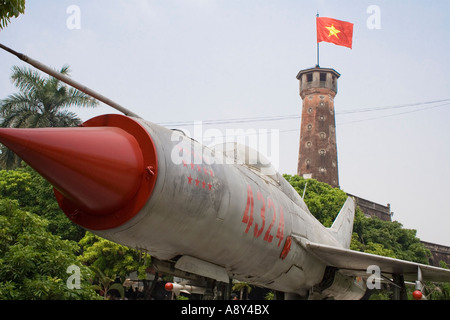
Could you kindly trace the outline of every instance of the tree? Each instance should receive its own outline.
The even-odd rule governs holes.
[[[28,201],[31,183],[31,178],[30,174],[16,170],[0,170],[0,196],[3,198],[17,199],[22,199],[26,202]]]
[[[23,67],[13,66],[11,79],[14,85],[19,89],[19,93],[13,94],[0,101],[0,118],[2,118],[1,127],[19,128],[52,127],[60,127],[77,126],[83,121],[74,113],[68,110],[70,106],[85,107],[93,107],[97,106],[97,101],[89,96],[73,88],[68,87],[59,80],[50,76],[46,78],[42,77],[39,72]],[[9,150],[4,147],[1,150],[1,160],[5,168],[12,168],[17,166],[20,162],[17,157],[13,157]],[[59,72],[67,76],[70,73],[69,66],[65,65]]]
[[[361,211],[357,210],[353,229],[354,233],[351,249],[365,252],[378,254],[404,260],[412,261],[425,264],[429,264],[429,259],[431,253],[416,236],[416,230],[408,229],[403,228],[402,224],[396,221],[384,221],[375,217],[369,218],[365,217]]]
[[[104,275],[102,271],[99,269],[94,267],[94,271],[95,271],[98,278],[98,285],[94,285],[93,288],[103,293],[103,297],[106,299],[109,299],[110,295],[108,295],[109,291],[114,290],[118,291],[122,300],[124,297],[124,288],[122,284],[120,283],[116,283],[114,282],[116,278],[115,277],[111,278]]]
[[[252,290],[252,286],[248,283],[246,282],[234,281],[232,288],[233,291],[239,291],[240,293],[240,300],[243,300],[244,298],[244,292],[245,290],[246,294],[245,300],[248,300],[248,294],[250,294]]]
[[[327,184],[318,181],[314,179],[305,179],[297,175],[286,175],[285,173],[284,177],[294,188],[301,196],[305,193],[304,200],[310,211],[324,226],[329,227],[331,226],[334,220],[347,198],[347,194],[338,188],[333,188]]]
[[[17,201],[6,199],[0,199],[0,299],[34,300],[47,299],[61,300],[68,299],[99,299],[89,282],[92,275],[90,270],[78,262],[75,254],[79,249],[78,245],[72,241],[62,240],[46,230],[47,221],[36,215],[19,209]],[[69,266],[76,266],[80,271],[80,289],[69,288],[67,282],[70,275],[67,271]]]
[[[10,19],[13,17],[17,18],[19,15],[24,13],[25,11],[25,0],[0,0],[0,30],[6,27],[9,22],[10,24]]]
[[[147,278],[147,270],[151,264],[151,257],[147,253],[118,244],[95,235],[87,231],[85,237],[78,242],[82,247],[83,253],[79,258],[80,261],[94,269],[102,272],[103,277],[99,277],[100,280],[114,279],[120,278],[120,284],[125,281],[127,276],[132,272],[137,271],[138,278],[144,282],[144,297],[150,299],[153,290],[157,281],[158,275],[156,274],[151,287]],[[100,286],[104,286],[104,284],[99,283]]]

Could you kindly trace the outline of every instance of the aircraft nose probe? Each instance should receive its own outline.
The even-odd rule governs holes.
[[[54,186],[55,194],[60,206],[69,218],[78,224],[88,229],[101,230],[115,227],[134,217],[140,210],[149,198],[157,177],[157,158],[153,141],[145,129],[133,119],[120,115],[105,115],[88,120],[82,127],[62,128],[42,128],[26,129],[0,128],[0,142],[13,151]]]

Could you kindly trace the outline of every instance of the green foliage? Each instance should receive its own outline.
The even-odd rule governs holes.
[[[274,291],[268,291],[270,292],[266,292],[268,293],[266,294],[264,299],[267,300],[275,300],[275,295]]]
[[[305,179],[297,175],[286,175],[285,173],[284,177],[302,197],[306,184],[306,188],[304,200],[310,211],[324,226],[329,227],[331,226],[334,220],[347,198],[347,194],[343,191],[337,188],[333,188],[327,184],[313,179]]]
[[[9,22],[10,24],[10,19],[14,17],[17,18],[21,13],[22,15],[25,11],[25,0],[0,0],[0,30],[6,27]]]
[[[416,236],[416,230],[408,229],[404,229],[402,225],[396,221],[383,221],[375,217],[368,218],[358,209],[355,216],[354,228],[353,230],[356,234],[353,238],[351,249],[388,256],[394,258],[428,264],[431,253],[421,242]]]
[[[30,194],[31,188],[31,177],[29,173],[25,172],[18,171],[12,170],[9,171],[5,170],[0,170],[0,195],[4,198],[18,199],[22,199],[26,201]]]
[[[0,170],[0,198],[14,198],[14,200],[3,200],[14,204],[14,211],[25,213],[33,221],[28,223],[29,229],[23,228],[23,234],[19,239],[32,238],[40,233],[44,235],[39,239],[49,241],[48,245],[66,243],[70,258],[78,262],[70,264],[80,265],[84,263],[96,271],[96,278],[97,286],[101,287],[103,293],[113,289],[120,290],[119,285],[108,283],[107,279],[115,279],[119,276],[123,282],[127,274],[137,270],[139,277],[144,278],[151,261],[149,255],[106,240],[89,233],[72,223],[60,209],[55,199],[52,186],[33,170],[26,166],[15,170]],[[5,225],[7,221],[4,214],[0,211],[0,246],[4,251],[9,247],[14,250],[15,258],[9,260],[21,262],[14,267],[24,280],[19,285],[14,281],[5,281],[9,278],[5,275],[5,280],[0,286],[0,297],[3,292],[6,299],[64,299],[66,293],[76,300],[81,290],[67,290],[64,278],[43,274],[38,269],[39,275],[34,276],[29,274],[36,264],[33,259],[48,257],[48,263],[54,258],[52,254],[44,254],[34,246],[22,246],[18,238],[9,236],[10,242],[1,237],[9,228]],[[87,266],[83,266],[84,273],[94,280],[94,275]],[[77,253],[82,252],[76,242],[84,249],[81,256],[76,257]],[[35,295],[25,294],[26,291],[30,292],[35,289]],[[61,242],[61,238],[75,240]],[[30,240],[35,245],[39,245],[39,241]],[[55,292],[55,296],[50,296],[49,292]],[[19,289],[24,293],[16,294]],[[69,276],[64,272],[65,280]],[[62,289],[67,291],[60,295]],[[39,233],[33,228],[39,228]],[[11,206],[2,208],[5,210]]]
[[[75,254],[79,249],[75,242],[63,240],[47,231],[47,221],[34,214],[18,209],[18,202],[8,199],[0,199],[0,299],[95,299],[97,296],[87,280],[92,276],[90,270],[79,263]],[[80,268],[82,278],[81,289],[69,289],[66,282],[69,276],[66,269],[73,264]]]
[[[381,244],[372,242],[368,242],[367,245],[363,246],[363,251],[367,253],[378,255],[395,258],[395,254],[391,249],[387,249]]]
[[[148,254],[118,244],[95,235],[87,231],[86,234],[79,242],[83,250],[83,254],[79,256],[79,260],[84,263],[103,272],[105,276],[114,279],[120,277],[122,284],[125,280],[125,277],[130,273],[136,271],[138,272],[138,277],[142,279],[146,278],[146,269],[150,266],[151,260]]]
[[[232,291],[236,291],[240,292],[240,300],[244,300],[242,299],[248,300],[248,294],[250,294],[252,290],[252,286],[248,283],[246,282],[234,281],[234,283],[232,287]],[[245,298],[244,296],[244,291],[246,294]]]
[[[110,299],[108,294],[111,290],[115,290],[119,293],[121,298],[123,299],[124,297],[125,291],[123,285],[119,283],[115,283],[115,278],[112,278],[105,276],[103,272],[99,269],[94,267],[95,268],[93,268],[97,276],[98,280],[98,285],[94,285],[93,288],[103,293],[103,297],[106,299]]]

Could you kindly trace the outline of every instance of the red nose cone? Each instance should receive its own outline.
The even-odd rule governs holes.
[[[172,291],[173,289],[173,284],[169,282],[165,284],[165,290],[168,291]]]
[[[61,207],[68,217],[78,224],[89,229],[106,229],[118,226],[137,214],[150,195],[156,180],[157,159],[155,150],[151,137],[136,121],[121,115],[106,115],[89,120],[81,128],[0,129],[0,141],[13,151],[51,183],[55,188],[55,194]]]

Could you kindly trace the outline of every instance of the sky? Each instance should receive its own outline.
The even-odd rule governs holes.
[[[424,241],[450,246],[450,186],[450,127],[450,64],[448,60],[450,21],[450,4],[447,0],[421,1],[384,1],[344,0],[340,1],[260,0],[69,0],[27,0],[26,12],[0,31],[0,42],[56,69],[69,64],[73,79],[99,92],[150,121],[186,131],[208,145],[230,138],[231,133],[255,133],[260,137],[269,132],[270,142],[260,144],[259,152],[266,153],[280,173],[296,174],[297,168],[302,103],[296,77],[300,70],[314,67],[316,63],[316,14],[354,23],[353,49],[324,42],[320,44],[320,66],[334,69],[340,73],[335,101],[339,178],[340,186],[344,191],[383,205],[390,204],[394,219],[406,228],[417,230],[417,236]],[[18,91],[10,82],[11,66],[26,64],[6,52],[0,52],[0,99]],[[118,112],[106,105],[93,109],[74,109],[84,121],[101,114]]]

